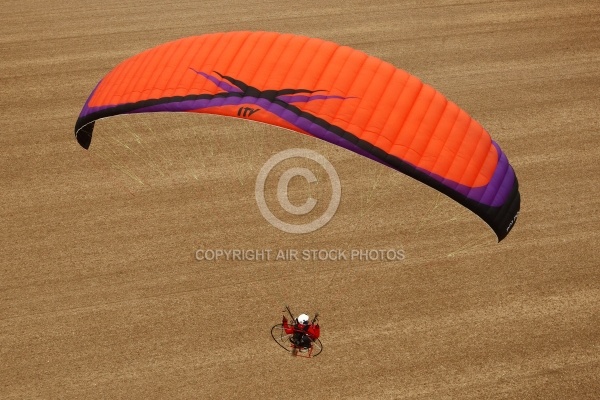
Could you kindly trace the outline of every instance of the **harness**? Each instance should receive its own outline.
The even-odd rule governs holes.
[[[304,342],[304,337],[309,335],[307,335],[307,333],[310,326],[309,324],[303,324],[304,326],[299,328],[299,324],[295,324],[294,327],[294,332],[293,336],[294,340],[297,344],[302,344],[300,343]],[[308,339],[310,341],[311,341],[309,337]]]

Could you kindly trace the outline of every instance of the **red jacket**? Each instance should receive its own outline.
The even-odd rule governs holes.
[[[318,324],[301,324],[289,325],[287,320],[284,315],[283,319],[282,324],[286,334],[292,334],[296,332],[303,332],[307,334],[313,341],[320,337],[320,328]]]

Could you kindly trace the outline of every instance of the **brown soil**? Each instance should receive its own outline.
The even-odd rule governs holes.
[[[600,4],[595,0],[564,1],[546,0],[484,2],[467,0],[383,1],[150,1],[52,2],[7,0],[0,11],[0,145],[0,227],[0,399],[15,398],[277,398],[300,395],[314,398],[507,399],[600,399],[600,272],[597,251],[600,241],[600,125]],[[79,148],[71,132],[80,109],[95,84],[120,60],[166,41],[195,34],[243,29],[288,32],[318,37],[357,48],[415,74],[453,100],[484,125],[508,155],[521,183],[522,209],[518,224],[501,244],[481,220],[438,193],[402,175],[339,148],[283,130],[239,120],[199,115],[139,115],[100,121],[90,152]],[[257,172],[272,153],[292,147],[310,148],[326,156],[340,175],[343,192],[338,214],[324,228],[306,235],[285,234],[269,225],[260,214],[253,195]],[[198,249],[402,249],[406,259],[394,262],[360,261],[196,261],[193,253]],[[284,303],[299,312],[321,311],[323,354],[312,360],[292,358],[272,341],[269,331],[280,319]],[[290,198],[302,200],[305,187],[297,182]],[[123,150],[127,140],[137,152]]]

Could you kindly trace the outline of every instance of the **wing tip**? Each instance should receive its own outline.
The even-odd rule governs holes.
[[[75,135],[76,139],[80,146],[87,150],[88,150],[91,144],[92,137],[95,121],[89,123],[78,128],[78,123],[75,130]]]

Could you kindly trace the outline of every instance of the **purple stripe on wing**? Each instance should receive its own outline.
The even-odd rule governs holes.
[[[220,80],[215,77],[203,72],[194,70],[193,68],[190,68],[191,70],[200,75],[204,77],[218,87],[226,91],[226,92],[230,92],[241,93],[242,91],[241,89],[234,86],[226,82],[227,81]]]
[[[301,95],[284,95],[282,96],[278,96],[277,98],[287,103],[291,103],[306,102],[317,100],[326,100],[337,99],[344,100],[349,98],[341,96],[315,95],[311,96]]]

